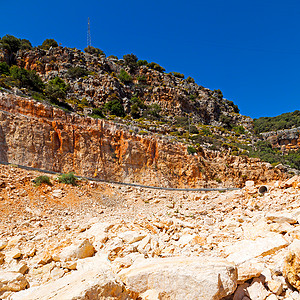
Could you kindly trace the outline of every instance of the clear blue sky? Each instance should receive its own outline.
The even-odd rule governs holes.
[[[75,0],[27,1],[16,0],[12,1],[1,1],[0,36],[11,34],[17,37],[29,39],[34,46],[40,45],[46,38],[53,38],[64,46],[82,49],[86,47],[87,39],[87,20],[90,16],[92,46],[100,48],[108,55],[117,55],[120,59],[124,54],[135,53],[138,58],[156,62],[163,66],[167,72],[174,71],[193,77],[198,84],[213,89],[221,89],[225,98],[234,101],[239,107],[242,114],[256,118],[262,116],[274,116],[288,111],[300,110],[300,2],[296,0],[202,0],[180,1],[174,0],[130,1],[102,1],[98,0],[82,1]]]

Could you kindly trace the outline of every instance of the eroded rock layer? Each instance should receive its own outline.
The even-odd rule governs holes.
[[[247,180],[254,180],[258,183],[278,179],[284,176],[280,170],[272,168],[270,164],[262,163],[257,159],[231,156],[214,151],[203,151],[193,155],[187,153],[187,145],[173,142],[167,137],[155,135],[151,136],[140,135],[137,128],[128,128],[110,121],[82,117],[42,103],[6,93],[0,93],[0,161],[24,165],[59,172],[74,172],[78,175],[110,180],[143,183],[168,187],[191,186],[215,186],[219,184],[227,186],[239,186]]]

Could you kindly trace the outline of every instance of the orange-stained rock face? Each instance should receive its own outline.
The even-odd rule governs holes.
[[[17,96],[0,93],[0,161],[9,162],[59,172],[68,172],[72,171],[79,175],[117,181],[133,182],[168,187],[206,187],[217,186],[217,181],[223,186],[241,186],[245,180],[254,180],[258,183],[278,179],[284,177],[280,170],[271,168],[269,164],[263,163],[256,159],[230,156],[211,151],[204,151],[195,155],[188,155],[186,145],[172,142],[167,139],[156,136],[144,136],[129,132],[124,125],[116,124],[110,121],[82,117],[75,114],[67,113],[59,109]]]

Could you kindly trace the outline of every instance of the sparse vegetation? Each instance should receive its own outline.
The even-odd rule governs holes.
[[[46,184],[50,186],[52,186],[52,184],[49,177],[45,175],[40,175],[42,176],[39,176],[32,181],[34,182],[36,186],[40,186],[42,184]]]
[[[61,175],[57,178],[58,182],[68,184],[72,184],[70,185],[76,186],[77,184],[77,180],[73,172],[68,173],[64,174]]]

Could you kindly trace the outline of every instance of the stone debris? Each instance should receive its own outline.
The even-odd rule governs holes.
[[[149,190],[104,183],[93,184],[87,181],[71,187],[53,180],[54,186],[33,186],[31,179],[38,177],[36,173],[0,166],[0,177],[6,186],[15,186],[2,194],[0,224],[0,299],[146,299],[150,300],[165,299],[231,299],[235,300],[270,299],[300,299],[300,225],[300,210],[299,177],[284,183],[268,183],[269,191],[261,196],[255,183],[247,183],[243,190],[224,192],[182,192]],[[61,190],[61,198],[52,196],[56,190]]]

